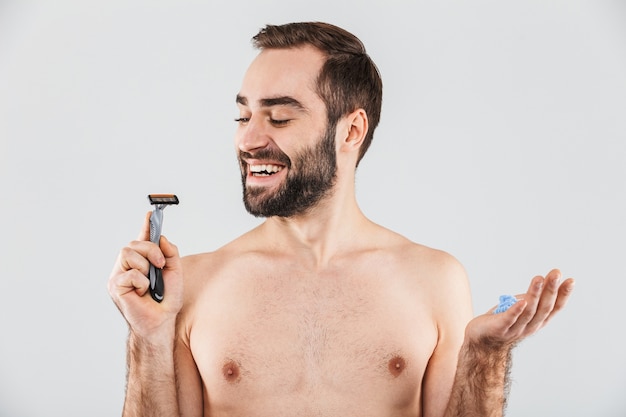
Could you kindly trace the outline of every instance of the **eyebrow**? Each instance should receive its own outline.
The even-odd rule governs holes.
[[[261,107],[286,106],[288,106],[301,111],[308,111],[304,105],[294,98],[289,96],[280,96],[278,97],[264,98],[259,100]],[[236,103],[246,106],[248,105],[248,99],[245,97],[237,94],[236,99]]]

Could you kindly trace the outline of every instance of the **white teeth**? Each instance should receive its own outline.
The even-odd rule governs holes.
[[[254,173],[262,173],[260,172],[274,173],[278,172],[282,170],[282,167],[280,166],[268,164],[264,164],[262,165],[251,165],[250,167],[250,171]]]

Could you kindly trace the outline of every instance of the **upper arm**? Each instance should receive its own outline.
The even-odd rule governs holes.
[[[177,384],[177,396],[179,405],[180,415],[184,417],[203,417],[204,413],[204,404],[203,385],[201,376],[191,350],[190,337],[190,325],[193,315],[193,295],[196,290],[193,285],[196,266],[193,257],[183,257],[184,281],[184,288],[185,286],[183,308],[179,314],[177,322],[177,337],[175,347],[175,360]]]
[[[177,383],[177,395],[181,417],[203,417],[203,395],[201,378],[191,352],[186,344],[182,340],[177,340],[175,351],[175,360]]]
[[[433,314],[437,327],[438,337],[437,344],[430,358],[424,375],[422,397],[422,408],[424,417],[439,417],[443,415],[448,403],[456,371],[459,351],[464,339],[465,327],[472,318],[473,314],[469,284],[465,270],[457,260],[446,254],[440,254],[440,258],[434,264],[437,270],[433,272],[436,276],[432,290],[433,296]]]

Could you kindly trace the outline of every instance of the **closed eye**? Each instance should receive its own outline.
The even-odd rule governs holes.
[[[274,119],[270,118],[269,121],[272,125],[279,127],[287,125],[292,119]],[[251,118],[247,117],[242,117],[234,119],[234,121],[240,124],[244,124],[249,122]]]
[[[274,125],[275,126],[284,126],[288,124],[291,120],[292,119],[287,119],[279,120],[270,118],[270,123]]]

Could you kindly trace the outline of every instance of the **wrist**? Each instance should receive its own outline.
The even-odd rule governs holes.
[[[160,347],[168,348],[174,345],[176,330],[176,320],[169,320],[164,322],[157,327],[154,327],[148,330],[129,327],[129,342],[137,346],[143,346],[150,349],[157,349]]]
[[[491,340],[482,340],[478,341],[470,340],[463,343],[461,351],[462,355],[474,362],[487,362],[493,365],[500,363],[506,363],[509,361],[514,345]]]
[[[501,338],[482,334],[473,336],[466,332],[463,344],[463,348],[473,351],[477,354],[487,354],[491,355],[496,354],[501,354],[508,355],[516,345],[517,341],[504,340]]]

